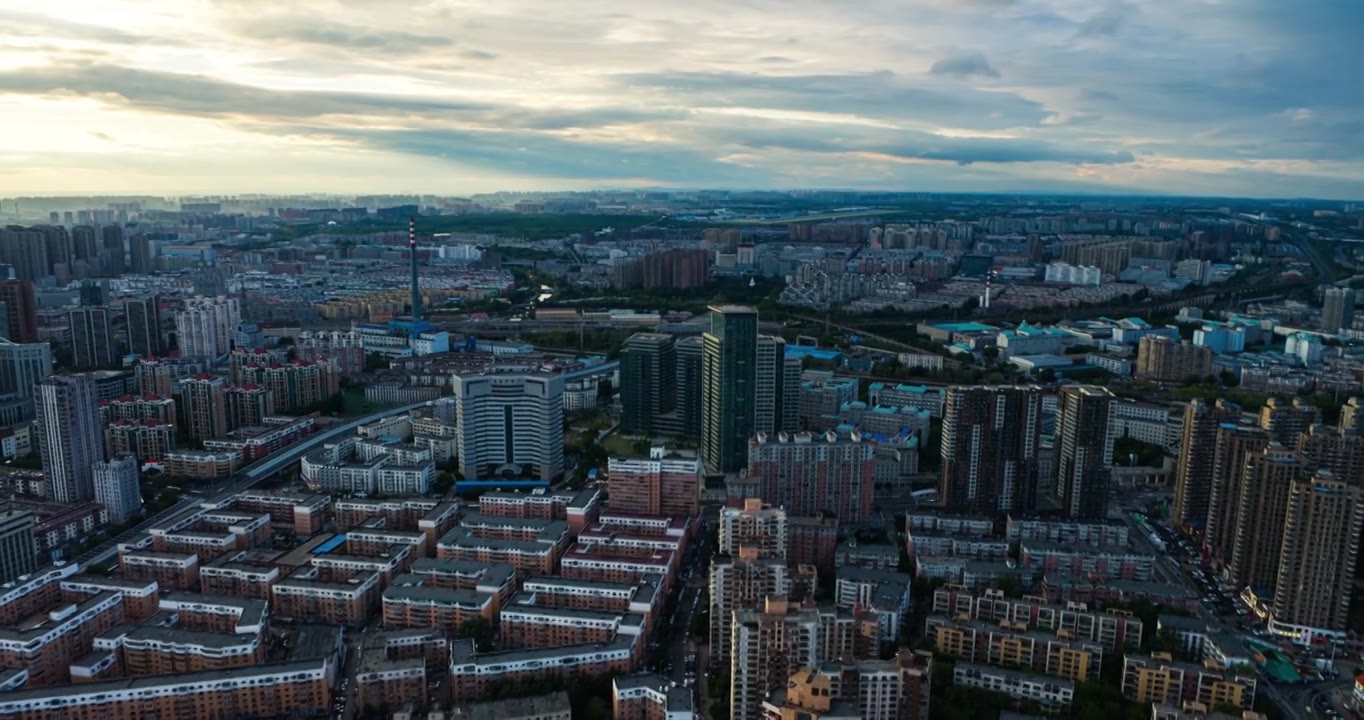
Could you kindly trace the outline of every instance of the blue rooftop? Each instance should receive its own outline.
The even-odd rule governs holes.
[[[345,544],[347,537],[345,533],[340,533],[314,548],[310,552],[310,554],[317,555],[327,554],[335,550]]]
[[[995,327],[981,323],[969,322],[962,322],[935,323],[930,326],[950,332],[988,332],[998,330]]]
[[[785,357],[792,358],[801,358],[808,357],[819,360],[826,361],[839,361],[842,357],[841,351],[816,348],[807,346],[787,345],[785,351]]]

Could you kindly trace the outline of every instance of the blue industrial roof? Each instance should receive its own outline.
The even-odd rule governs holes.
[[[347,537],[345,533],[340,533],[312,549],[310,553],[316,555],[321,555],[329,553],[342,546],[346,541]]]
[[[985,332],[997,330],[995,327],[981,323],[969,322],[959,322],[937,323],[932,324],[932,327],[938,328],[950,332]]]
[[[816,348],[807,346],[787,345],[784,356],[796,358],[809,357],[819,360],[830,361],[837,361],[841,359],[842,355],[841,351]]]

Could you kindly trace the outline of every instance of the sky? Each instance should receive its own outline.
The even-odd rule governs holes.
[[[467,194],[492,191],[652,187],[769,188],[854,188],[917,191],[1144,193],[1364,199],[1364,2],[1353,0],[593,0],[46,0],[0,0],[0,194],[326,192]]]

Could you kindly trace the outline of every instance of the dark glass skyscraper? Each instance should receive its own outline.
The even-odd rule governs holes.
[[[709,471],[723,473],[740,471],[747,465],[748,442],[754,431],[758,312],[750,306],[711,306],[711,330],[703,335],[702,374],[702,456]]]
[[[942,460],[941,497],[946,509],[952,512],[992,515],[1007,513],[1029,513],[1035,511],[1037,502],[1039,436],[1042,423],[1041,389],[1036,386],[978,386],[949,388],[944,406],[941,444]]]
[[[1072,517],[1103,518],[1107,512],[1111,470],[1105,462],[1110,407],[1114,396],[1106,388],[1089,385],[1064,386],[1061,391],[1056,446],[1057,471],[1056,492],[1061,504],[1062,512]]]
[[[661,416],[672,411],[677,403],[675,338],[671,335],[660,333],[636,333],[627,340],[621,356],[621,391],[622,409],[621,428],[623,432],[647,434],[659,432],[658,421]]]

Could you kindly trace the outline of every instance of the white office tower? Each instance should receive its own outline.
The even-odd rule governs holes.
[[[547,480],[554,480],[563,473],[563,378],[555,376],[525,374],[492,370],[476,375],[454,375],[452,379],[458,431],[456,445],[460,471],[466,479],[500,477]]]
[[[14,394],[21,398],[34,397],[36,385],[52,374],[53,365],[51,349],[49,343],[37,343],[19,344],[0,337],[0,394]]]
[[[139,471],[136,457],[128,453],[120,453],[107,462],[95,463],[93,475],[95,501],[104,506],[110,523],[115,524],[122,524],[135,517],[142,506],[142,500],[139,488]]]
[[[93,499],[93,466],[103,457],[103,444],[94,382],[88,375],[51,376],[39,384],[35,402],[36,427],[47,498],[62,503],[76,503]]]
[[[237,298],[220,296],[215,298],[197,297],[188,300],[184,308],[175,314],[178,347],[182,356],[215,359],[230,352],[232,339],[241,321],[240,307]]]

